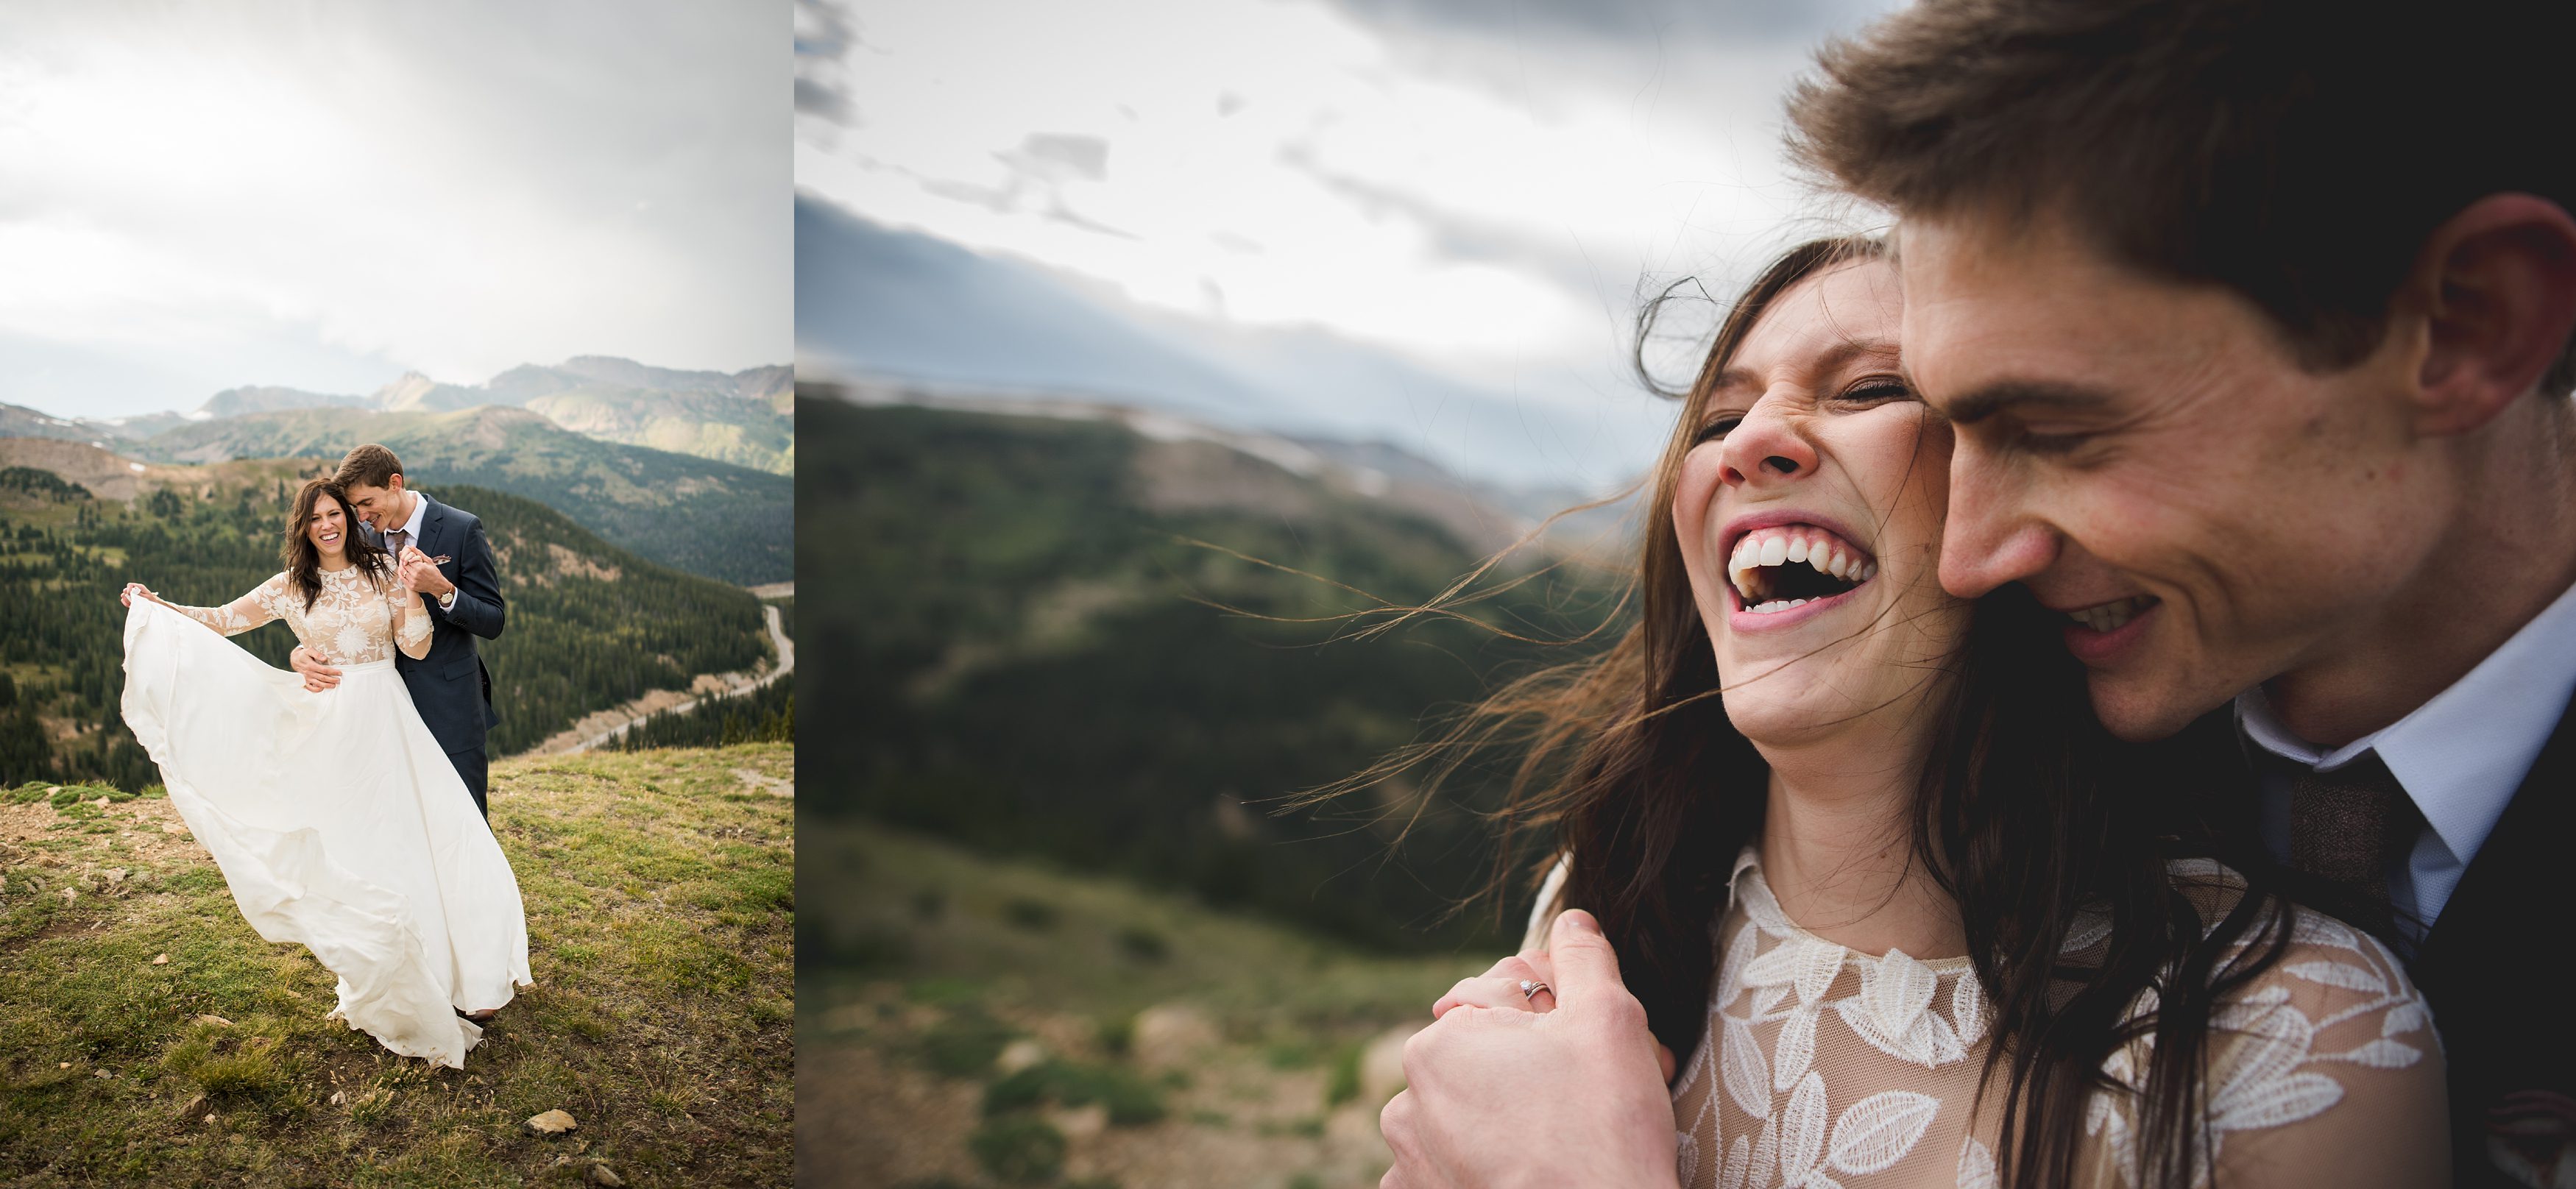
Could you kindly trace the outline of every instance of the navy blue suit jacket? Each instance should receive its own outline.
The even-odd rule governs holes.
[[[427,555],[452,559],[436,567],[456,588],[453,608],[442,609],[436,596],[420,595],[433,621],[433,638],[424,659],[415,660],[397,650],[395,662],[419,713],[444,752],[483,752],[488,729],[499,722],[491,700],[489,675],[478,654],[476,638],[496,639],[503,630],[507,610],[498,585],[494,556],[478,518],[415,492],[425,505],[420,535],[414,546]],[[367,536],[381,548],[384,535],[371,528]]]

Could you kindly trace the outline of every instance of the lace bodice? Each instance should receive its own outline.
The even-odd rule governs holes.
[[[419,597],[388,574],[372,580],[355,566],[320,572],[321,590],[309,609],[283,571],[225,606],[209,608],[171,605],[176,610],[227,636],[249,631],[274,620],[284,620],[303,646],[326,657],[332,665],[352,665],[392,659],[396,648],[414,659],[426,657],[434,626]]]
[[[1738,862],[1730,905],[1718,925],[1722,948],[1704,1038],[1672,1086],[1682,1189],[1796,1187],[1995,1186],[2001,1102],[1979,1102],[1978,1083],[1993,1035],[1991,1010],[1966,957],[1919,960],[1897,950],[1873,957],[1809,933],[1785,917],[1750,849]],[[2207,1072],[2210,1141],[2222,1184],[2240,1181],[2257,1165],[2276,1176],[2305,1162],[2303,1155],[2399,1120],[2420,1133],[2426,1112],[2439,1119],[2441,1066],[2426,1004],[2385,947],[2332,921],[2301,913],[2285,957],[2215,1013]],[[2133,1098],[2108,1091],[2096,1094],[2086,1119],[2088,1184],[2124,1187],[2132,1167]],[[2227,869],[2202,860],[2175,868],[2214,900],[2231,902],[2243,887]],[[2115,1053],[2104,1070],[2116,1083],[2141,1088],[2152,1036]],[[2072,956],[2105,944],[2108,920],[2080,929],[2066,947]]]

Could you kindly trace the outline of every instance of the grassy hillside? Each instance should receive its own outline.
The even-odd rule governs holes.
[[[241,918],[218,872],[162,799],[40,786],[0,794],[0,1183],[34,1186],[484,1186],[576,1183],[601,1164],[631,1186],[786,1185],[793,1183],[794,754],[785,745],[502,762],[493,769],[492,820],[527,905],[534,979],[456,1072],[390,1056],[370,1038],[329,1019],[334,978],[298,946],[263,943]],[[575,1132],[537,1136],[523,1121],[554,1108],[573,1115]]]
[[[141,581],[176,603],[211,606],[235,598],[277,572],[277,527],[300,470],[294,463],[235,463],[201,469],[151,468],[146,475],[160,484],[124,502],[55,489],[32,480],[0,488],[0,676],[0,781],[104,779],[132,789],[157,779],[120,718],[123,609],[114,597],[125,581]],[[516,496],[465,486],[423,487],[482,518],[496,553],[510,616],[501,639],[482,643],[502,721],[489,740],[496,755],[527,748],[587,714],[659,688],[685,688],[697,673],[746,669],[769,654],[756,599],[743,590],[646,561],[601,540],[559,512]],[[234,638],[264,660],[280,666],[296,642],[282,623]]]
[[[380,441],[402,457],[412,479],[425,488],[466,484],[508,492],[557,508],[607,540],[653,561],[742,586],[793,578],[794,487],[787,477],[717,461],[586,437],[527,410],[486,405],[454,412],[376,412],[346,409],[304,409],[255,414],[186,425],[125,448],[139,457],[166,462],[209,463],[238,458],[308,457],[335,461],[356,444]]]
[[[1482,970],[1490,954],[1390,958],[1113,879],[1073,875],[1042,864],[995,860],[911,831],[807,817],[797,842],[806,859],[799,927],[798,1184],[818,1188],[1006,1184],[1017,1171],[1032,1185],[1329,1189],[1376,1185],[1386,1162],[1375,1113],[1400,1082],[1399,1037],[1427,1021],[1429,1004],[1459,978]]]
[[[1329,641],[1347,622],[1274,623],[1208,605],[1310,622],[1370,605],[1335,582],[1403,603],[1430,598],[1478,560],[1441,525],[1210,443],[1153,441],[1113,423],[800,401],[800,582],[834,595],[803,608],[804,721],[835,726],[802,739],[811,760],[847,778],[808,800],[813,814],[851,814],[1169,887],[1379,946],[1410,948],[1490,937],[1480,919],[1434,923],[1486,874],[1485,825],[1459,804],[1423,802],[1407,783],[1391,781],[1318,814],[1269,817],[1279,797],[1349,775],[1419,733],[1426,717],[1482,694],[1495,672],[1540,656],[1477,626],[1435,621],[1382,639]],[[1592,595],[1543,581],[1472,609],[1492,625],[1558,638],[1600,612]],[[1302,578],[1194,541],[1320,575]],[[1415,832],[1399,854],[1388,846],[1408,822]]]

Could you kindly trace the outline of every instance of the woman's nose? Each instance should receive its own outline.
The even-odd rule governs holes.
[[[1741,487],[1760,479],[1770,481],[1786,480],[1813,471],[1818,463],[1814,449],[1773,401],[1761,401],[1748,411],[1744,419],[1726,435],[1721,456],[1721,482]]]

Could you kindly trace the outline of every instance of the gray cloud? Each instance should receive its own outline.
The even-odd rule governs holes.
[[[1821,0],[1788,4],[1777,0],[1512,0],[1328,0],[1336,7],[1370,25],[1442,33],[1535,38],[1573,36],[1595,41],[1634,44],[1679,41],[1721,44],[1744,42],[1808,42],[1830,32],[1854,27],[1887,6],[1879,0]]]
[[[1096,181],[1105,180],[1109,143],[1101,137],[1040,133],[1030,133],[1018,148],[996,153],[996,157],[1021,175],[1045,182],[1058,182],[1075,178]]]
[[[797,0],[795,14],[795,53],[799,58],[814,57],[835,60],[842,58],[851,44],[859,41],[857,18],[829,0]]]
[[[845,94],[835,88],[809,78],[799,77],[794,82],[793,97],[795,111],[816,116],[849,127],[864,127],[863,122]]]
[[[1500,224],[1450,209],[1422,196],[1326,169],[1303,146],[1291,145],[1278,154],[1282,164],[1307,175],[1360,209],[1372,222],[1394,217],[1413,223],[1425,232],[1433,254],[1454,262],[1495,264],[1537,273],[1559,285],[1582,294],[1595,294],[1600,279],[1594,266],[1576,247],[1539,239]]]

